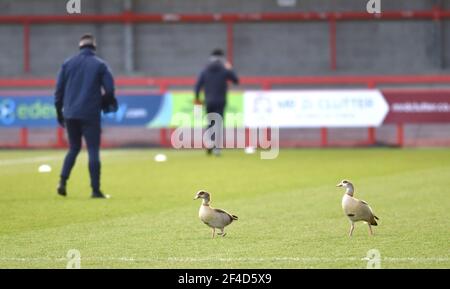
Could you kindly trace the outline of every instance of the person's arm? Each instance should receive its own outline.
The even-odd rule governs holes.
[[[237,75],[233,70],[229,70],[228,73],[228,79],[232,81],[234,85],[239,85],[239,79]]]
[[[227,71],[227,79],[231,81],[236,85],[240,84],[239,83],[239,79],[237,75],[234,71],[232,65],[227,60],[224,65]]]
[[[107,65],[105,64],[103,68],[102,76],[101,80],[102,82],[102,86],[104,90],[104,94],[102,97],[102,108],[106,113],[111,112],[116,112],[118,108],[118,105],[117,100],[115,97],[115,90],[114,79],[111,71]]]
[[[54,103],[56,111],[58,124],[59,123],[63,128],[64,126],[63,108],[64,102],[65,80],[65,75],[64,77],[65,69],[65,65],[63,64],[59,72],[57,77],[57,81],[55,93],[55,103]]]
[[[205,72],[203,71],[198,78],[195,87],[195,103],[200,103],[200,93],[204,85],[205,79]]]

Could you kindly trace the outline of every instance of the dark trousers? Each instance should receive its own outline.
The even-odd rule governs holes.
[[[219,126],[218,133],[220,134],[216,136],[214,133],[211,137],[211,139],[214,143],[214,148],[221,147],[221,144],[223,140],[223,135],[224,115],[225,103],[207,103],[206,106],[206,110],[207,114],[211,113],[215,113],[221,116],[221,122],[216,124],[215,121],[210,121],[208,117],[208,128],[212,127],[214,125]]]
[[[65,181],[69,178],[72,169],[75,163],[82,146],[82,138],[84,137],[88,151],[89,161],[89,170],[91,182],[91,186],[94,192],[98,192],[100,189],[100,171],[101,167],[99,154],[100,146],[101,124],[99,120],[66,119],[65,123],[68,135],[70,148],[65,158],[61,174],[61,178]]]

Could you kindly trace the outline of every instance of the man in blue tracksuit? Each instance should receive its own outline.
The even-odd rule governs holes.
[[[89,169],[93,198],[108,198],[100,190],[100,170],[101,166],[99,153],[100,147],[101,123],[101,111],[109,112],[117,110],[117,102],[114,95],[114,82],[112,74],[106,63],[95,55],[96,44],[94,38],[90,33],[82,36],[79,44],[80,50],[79,54],[70,58],[64,62],[58,76],[55,94],[55,105],[57,113],[57,119],[60,125],[66,128],[70,147],[64,161],[60,177],[60,182],[57,191],[59,195],[66,196],[66,184],[82,145],[82,137],[84,137],[87,147],[89,158]]]
[[[223,123],[224,111],[226,104],[226,98],[228,87],[228,81],[230,81],[237,85],[239,82],[238,76],[233,70],[230,63],[224,58],[224,52],[220,49],[215,49],[210,56],[209,62],[200,75],[195,86],[195,104],[202,104],[199,99],[201,90],[204,88],[206,109],[207,113],[216,113],[220,115],[222,119],[222,122],[218,124],[220,128],[218,132],[223,133]],[[221,134],[218,136],[214,136],[214,147],[206,149],[208,154],[212,152],[216,155],[220,155],[220,150],[218,147],[222,140]],[[214,125],[211,120],[208,127]]]

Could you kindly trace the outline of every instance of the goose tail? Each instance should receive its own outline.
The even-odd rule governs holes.
[[[379,219],[377,216],[373,215],[373,218],[371,220],[370,225],[375,226],[377,226],[378,225],[376,221],[376,220],[380,220]]]

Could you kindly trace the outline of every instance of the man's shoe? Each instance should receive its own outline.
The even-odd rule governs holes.
[[[91,196],[91,198],[98,199],[109,199],[110,197],[110,195],[105,195],[101,192],[100,191],[98,192],[93,192]]]
[[[67,194],[66,187],[64,186],[59,185],[57,189],[57,194],[61,196],[64,196],[64,198]]]

